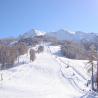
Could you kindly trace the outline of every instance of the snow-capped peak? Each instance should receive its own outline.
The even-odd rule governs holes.
[[[70,30],[66,28],[65,27],[64,31],[67,31],[71,34],[76,34],[76,32]]]
[[[41,36],[45,35],[45,32],[40,31],[35,29],[33,29],[27,32],[20,36],[23,38],[33,38],[35,36],[39,36],[43,35]]]
[[[46,32],[45,32],[35,29],[35,31],[37,35],[38,36],[45,35]]]

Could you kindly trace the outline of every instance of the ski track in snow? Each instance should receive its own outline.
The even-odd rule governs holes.
[[[22,65],[8,70],[2,71],[4,79],[0,84],[0,98],[88,98],[87,96],[89,92],[86,88],[85,84],[84,86],[85,81],[87,81],[86,77],[81,73],[74,67],[72,65],[68,64],[60,58],[57,56],[53,55],[52,51],[54,48],[52,50],[50,46],[44,45],[45,51],[39,54],[37,54],[37,57],[35,61],[31,63],[29,63],[29,56],[24,56],[20,59],[27,60],[27,61],[28,64],[22,64]]]
[[[63,73],[62,70],[60,71],[62,75],[64,78],[64,79],[68,79],[70,83],[70,85],[71,83],[74,88],[84,94],[80,97],[77,98],[97,98],[98,98],[98,94],[96,92],[84,89],[82,89],[78,86],[81,86],[77,84],[79,83],[76,82],[81,81],[77,76],[77,81],[74,80],[76,79],[72,77],[68,78],[66,75],[66,74]],[[68,62],[67,64],[66,60],[64,61],[56,55],[53,56],[57,62],[60,63],[61,67],[62,65],[63,63],[63,68],[62,66],[61,69],[64,69],[64,67],[67,68],[72,68],[73,72],[74,70],[76,74],[83,79],[87,81],[86,77],[85,77],[76,69],[74,69],[76,68],[72,66],[73,64],[72,65],[70,61],[70,63]],[[55,53],[52,53],[52,51],[50,47],[48,45],[48,50],[52,55]],[[84,69],[83,71],[85,71]],[[76,98],[78,97],[74,97]],[[55,51],[55,48],[54,49]],[[74,73],[74,75],[75,75],[75,74]]]

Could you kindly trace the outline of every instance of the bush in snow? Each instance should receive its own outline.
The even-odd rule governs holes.
[[[43,46],[39,46],[37,52],[39,53],[44,51],[44,47]]]
[[[34,49],[30,49],[30,61],[34,61],[36,56],[35,55],[35,50]]]

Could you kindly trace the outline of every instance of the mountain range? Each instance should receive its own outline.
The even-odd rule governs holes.
[[[93,40],[94,38],[98,37],[98,33],[88,33],[80,31],[72,32],[67,30],[61,29],[57,31],[53,32],[43,32],[39,30],[38,30],[33,29],[29,31],[20,36],[22,38],[33,38],[35,36],[48,36],[57,38],[59,40],[70,40],[75,41],[86,40],[90,41],[88,40]]]

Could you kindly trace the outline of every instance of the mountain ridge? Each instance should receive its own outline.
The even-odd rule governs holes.
[[[57,31],[53,32],[45,32],[35,29],[33,29],[27,32],[22,35],[21,34],[21,38],[32,38],[36,36],[48,36],[57,38],[59,40],[66,40],[79,41],[84,39],[89,40],[91,40],[97,36],[98,36],[98,34],[96,33],[91,33],[93,32],[89,33],[88,33],[80,31],[72,32],[68,30],[61,29]]]

